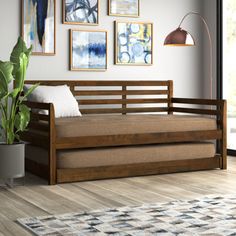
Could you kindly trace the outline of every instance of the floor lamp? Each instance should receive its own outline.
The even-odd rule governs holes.
[[[183,17],[177,29],[173,31],[165,38],[164,45],[167,46],[193,46],[195,45],[195,41],[192,35],[187,31],[181,28],[181,26],[184,21],[188,16],[192,15],[196,15],[200,17],[204,24],[208,35],[209,41],[210,50],[209,48],[210,55],[209,70],[210,95],[210,99],[212,99],[212,93],[213,73],[213,65],[212,54],[213,50],[212,45],[212,39],[211,37],[209,28],[207,23],[203,16],[196,12],[189,12]]]

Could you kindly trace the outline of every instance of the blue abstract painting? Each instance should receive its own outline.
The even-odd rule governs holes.
[[[75,30],[71,30],[71,70],[106,70],[107,68],[107,32],[105,31],[87,31]]]
[[[63,22],[69,24],[98,24],[98,16],[99,0],[64,0],[64,10],[63,14],[64,14]]]
[[[23,27],[22,31],[23,35],[22,36],[28,47],[33,45],[33,53],[38,54],[55,54],[55,0],[23,0],[22,9],[22,15]]]
[[[153,56],[152,58],[153,52],[153,27],[152,23],[127,22],[116,22],[116,51],[115,62],[116,64],[143,65],[151,65],[153,62]]]

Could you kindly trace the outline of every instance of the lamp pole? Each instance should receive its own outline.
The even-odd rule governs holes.
[[[186,14],[182,19],[179,25],[179,28],[181,28],[181,26],[184,21],[188,16],[192,15],[196,15],[201,19],[204,24],[205,28],[206,29],[209,41],[210,51],[210,64],[209,69],[210,85],[210,98],[211,100],[213,96],[212,92],[213,78],[213,47],[212,40],[210,32],[209,27],[204,17],[200,14],[196,12],[190,12]]]

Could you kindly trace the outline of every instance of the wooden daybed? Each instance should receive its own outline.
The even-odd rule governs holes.
[[[67,84],[78,101],[82,117],[55,119],[53,104],[26,102],[28,106],[32,108],[32,117],[28,132],[23,133],[23,140],[30,142],[26,154],[26,169],[31,172],[48,180],[49,184],[99,179],[147,175],[185,171],[202,170],[220,168],[225,170],[227,166],[226,145],[226,101],[222,100],[191,99],[173,98],[173,81],[36,81],[26,81],[26,84],[40,83],[42,85],[62,85]],[[48,110],[48,115],[36,114],[35,110]],[[214,146],[209,140],[217,141],[217,152]]]

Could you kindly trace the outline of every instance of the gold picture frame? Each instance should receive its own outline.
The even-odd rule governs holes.
[[[114,61],[116,65],[140,66],[149,66],[153,65],[153,23],[149,22],[144,22],[122,21],[114,21],[115,29],[115,56]],[[132,43],[130,43],[129,38],[132,37]]]
[[[66,2],[68,0],[62,0],[62,22],[63,24],[74,25],[88,25],[95,26],[99,25],[99,21],[100,7],[100,0],[97,0],[97,18],[96,23],[91,22],[87,22],[71,21],[73,20],[67,21],[66,18],[66,6],[65,8]]]
[[[72,71],[106,71],[108,66],[108,32],[105,30],[88,30],[70,29],[70,58],[69,69]],[[83,46],[81,43],[81,49],[78,41],[77,50],[78,51],[84,55],[81,55],[80,57],[79,53],[76,53],[73,51],[74,49],[73,41],[74,33],[78,32],[77,38],[82,37],[80,38],[84,40],[84,38],[89,38],[94,41],[94,45],[91,46],[92,42],[91,41],[86,44],[83,41]],[[88,60],[91,58],[93,62],[89,61],[87,67],[83,64],[78,64],[82,62],[84,63],[84,59],[87,52],[88,52],[88,48],[88,47],[92,47],[89,50],[90,51],[94,51],[93,55],[97,56],[98,61],[97,62],[98,65],[100,63],[99,67],[96,68],[92,63],[96,60],[96,58],[87,57]],[[84,37],[85,35],[83,34],[90,34],[88,33],[94,34],[93,37]],[[104,33],[104,40],[99,36],[97,35]],[[77,65],[75,65],[75,61],[77,61]],[[99,58],[97,55],[95,54],[99,54]],[[102,60],[101,58],[103,58],[103,62]],[[98,47],[99,44],[99,49]]]
[[[117,4],[121,1],[120,4],[121,7],[125,8],[127,10],[133,9],[131,8],[133,7],[128,5],[129,3],[127,2],[126,6],[123,0],[122,1],[120,0],[108,0],[108,14],[109,16],[126,17],[131,17],[138,18],[140,15],[140,0],[134,0],[137,1],[137,13],[135,14],[131,14],[130,12],[124,13],[124,9],[123,10],[119,12],[115,13],[114,12],[112,9],[112,2],[115,1],[113,2],[117,1]],[[129,1],[130,0],[125,0],[128,1]]]
[[[45,35],[41,34],[40,37],[35,34],[39,34],[35,31],[36,32],[30,32],[30,29],[35,28],[33,29],[38,29],[35,27],[29,27],[27,25],[30,25],[28,21],[26,25],[25,27],[25,19],[29,20],[30,18],[29,16],[25,16],[25,13],[37,14],[37,7],[35,13],[33,5],[28,4],[33,0],[21,0],[21,35],[23,39],[26,43],[27,47],[29,47],[33,44],[33,48],[32,55],[50,56],[54,56],[56,53],[56,0],[52,0],[50,1],[54,3],[52,8],[53,12],[53,20],[54,18],[53,24],[48,24],[52,27],[48,30],[46,31],[52,33],[53,40],[49,38],[51,37],[47,37],[53,44],[54,45],[50,47],[52,51],[44,51],[45,45],[47,43],[45,40]],[[27,6],[31,6],[31,9],[24,10]],[[33,33],[34,37],[34,40],[30,38]],[[27,26],[29,29],[27,33],[25,29]],[[42,48],[42,51],[38,50],[40,49],[35,49],[36,47],[38,48]],[[51,28],[53,28],[53,33],[51,32]],[[28,1],[28,3],[26,6],[26,1]],[[33,3],[34,2],[30,3],[33,4]],[[36,17],[35,15],[34,18]]]

